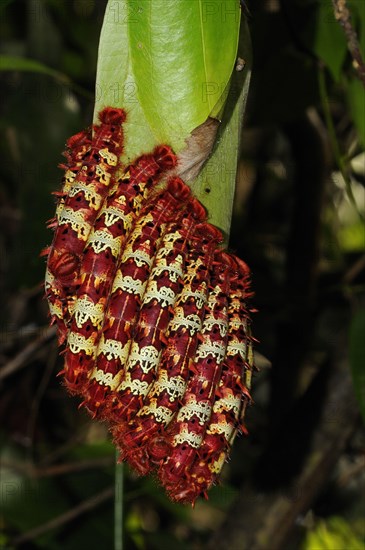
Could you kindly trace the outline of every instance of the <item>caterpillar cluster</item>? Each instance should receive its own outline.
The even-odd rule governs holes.
[[[60,345],[65,343],[63,378],[69,391],[80,396],[83,405],[93,417],[107,422],[122,459],[127,461],[140,475],[155,472],[172,500],[193,504],[199,495],[204,495],[217,480],[237,433],[245,430],[243,420],[246,407],[249,403],[253,358],[250,312],[246,303],[250,293],[249,269],[244,262],[220,248],[222,236],[219,230],[207,222],[205,210],[183,181],[175,176],[164,178],[176,165],[176,157],[167,145],[158,146],[152,153],[143,155],[128,166],[122,166],[124,109],[106,108],[99,115],[99,124],[70,138],[67,143],[66,162],[60,166],[65,172],[55,216],[48,225],[55,230],[52,245],[43,252],[47,257],[45,288],[52,322],[57,324]]]

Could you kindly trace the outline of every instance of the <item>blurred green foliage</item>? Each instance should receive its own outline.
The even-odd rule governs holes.
[[[231,241],[230,246],[253,267],[255,303],[260,310],[254,321],[255,334],[262,343],[257,348],[275,364],[270,374],[264,367],[254,380],[254,406],[248,412],[249,437],[237,440],[230,464],[225,467],[222,485],[211,490],[209,503],[199,501],[194,511],[170,502],[153,479],[138,479],[127,470],[125,482],[125,545],[126,549],[201,548],[225,518],[241,486],[255,478],[268,479],[284,491],[289,472],[283,461],[271,472],[270,440],[287,429],[292,403],[304,395],[313,371],[300,376],[295,364],[330,355],[328,350],[341,331],[348,332],[355,390],[363,409],[363,324],[364,276],[359,266],[364,252],[363,240],[365,112],[364,90],[354,71],[342,30],[334,19],[331,2],[319,0],[284,0],[274,3],[257,0],[250,3],[249,23],[253,45],[253,77],[245,125]],[[53,215],[55,207],[51,192],[59,188],[61,154],[67,137],[92,122],[98,41],[106,3],[102,0],[3,0],[0,6],[0,77],[3,91],[0,112],[0,202],[0,288],[3,307],[0,359],[5,364],[27,344],[34,330],[41,330],[47,323],[46,308],[37,289],[43,279],[44,263],[38,253],[52,238],[44,222]],[[103,427],[95,427],[77,408],[77,403],[68,397],[55,376],[62,366],[54,341],[32,356],[26,367],[2,382],[0,403],[1,433],[1,489],[0,546],[12,548],[12,542],[28,531],[73,510],[114,484],[114,450]],[[306,537],[306,528],[294,526],[295,535],[286,548],[360,548],[362,532],[355,533],[353,526],[361,515],[361,479],[356,483],[323,492],[320,499],[308,506],[323,521]],[[113,546],[113,499],[105,497],[100,505],[34,537],[19,548],[75,549]],[[313,221],[310,205],[303,208],[303,234],[290,244],[299,210],[293,210],[316,187],[318,173],[326,182],[320,200],[319,227],[315,242],[316,265],[305,261],[305,248]],[[303,442],[315,427],[302,413],[307,432],[298,432],[282,451],[290,456],[290,466],[300,468]],[[365,48],[365,15],[362,0],[349,2],[363,52]],[[317,125],[325,143],[325,155],[307,131],[307,114],[316,115]],[[301,315],[313,332],[304,340],[290,330]],[[351,463],[363,442],[358,434],[340,463]],[[313,294],[304,291],[301,277],[316,271]],[[44,473],[58,465],[82,464],[82,468],[58,474]],[[330,136],[324,113],[328,105],[335,134]],[[356,206],[347,197],[345,177],[350,183]],[[325,97],[319,93],[319,72],[325,79]],[[273,416],[281,429],[276,433],[270,421]],[[39,476],[32,475],[28,467],[36,466]],[[341,519],[349,508],[352,516]],[[339,149],[334,155],[333,139]],[[278,346],[284,336],[285,347]]]
[[[361,530],[358,535],[349,524],[344,519],[337,517],[332,517],[325,522],[323,521],[319,522],[315,529],[308,534],[303,546],[303,550],[335,550],[339,549],[364,550],[364,540],[361,536]]]

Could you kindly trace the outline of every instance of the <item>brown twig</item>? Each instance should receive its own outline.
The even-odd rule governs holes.
[[[353,263],[345,274],[343,280],[344,283],[348,284],[352,283],[355,278],[360,275],[360,274],[365,268],[365,255],[362,255],[361,257],[356,260],[354,264]]]
[[[351,14],[347,6],[346,0],[332,0],[334,8],[335,18],[340,23],[344,30],[346,36],[348,47],[354,62],[353,64],[356,71],[365,88],[365,64],[362,56],[356,31],[353,26],[351,20]]]
[[[351,480],[362,475],[365,469],[365,454],[361,453],[357,458],[354,464],[351,465],[338,479],[337,483],[339,487],[345,487],[349,484]]]
[[[58,460],[67,454],[85,441],[86,432],[89,428],[89,423],[87,425],[75,432],[71,434],[69,438],[61,445],[47,454],[40,457],[40,463],[42,466],[42,468],[53,464]]]
[[[26,463],[8,462],[3,460],[1,463],[2,468],[5,468],[17,471],[30,478],[35,479],[58,476],[82,471],[89,469],[94,469],[113,465],[115,461],[113,457],[104,457],[98,459],[67,463],[44,467],[35,467]]]
[[[31,529],[25,533],[15,538],[11,541],[11,546],[17,547],[25,542],[32,540],[40,536],[49,531],[59,528],[72,521],[76,518],[88,512],[114,496],[114,486],[108,488],[103,491],[84,501],[82,503],[66,512],[54,518],[43,524]]]
[[[1,368],[0,373],[0,382],[9,376],[13,374],[18,370],[26,366],[27,363],[37,349],[41,347],[46,341],[55,336],[56,332],[56,327],[48,327],[41,330],[38,337],[33,341],[28,344],[25,348],[20,351],[17,355]]]
[[[34,442],[36,429],[37,419],[41,402],[48,386],[54,370],[59,352],[56,338],[48,347],[47,353],[48,355],[41,380],[33,398],[28,421],[27,433],[30,442],[32,442],[29,448],[29,452],[32,453],[34,449]]]

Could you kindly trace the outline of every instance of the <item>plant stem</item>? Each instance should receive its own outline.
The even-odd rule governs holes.
[[[329,99],[325,79],[324,68],[319,64],[318,73],[318,82],[320,98],[321,102],[326,125],[328,131],[329,139],[334,157],[339,170],[345,182],[347,195],[350,201],[360,218],[362,219],[362,215],[359,211],[352,190],[351,181],[345,161],[341,153],[339,144],[337,138],[329,105]]]
[[[124,472],[124,468],[123,463],[119,463],[117,462],[115,468],[115,493],[114,516],[114,550],[123,550],[123,494]],[[118,453],[117,451],[117,459],[118,461]]]
[[[347,6],[346,0],[332,0],[336,20],[340,23],[344,30],[346,36],[348,48],[353,58],[353,65],[356,71],[357,76],[359,77],[365,88],[365,64],[362,55],[357,33],[351,22],[351,14]]]

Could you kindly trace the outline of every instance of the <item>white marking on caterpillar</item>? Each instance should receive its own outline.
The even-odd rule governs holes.
[[[174,415],[175,414],[166,407],[162,406],[157,406],[157,399],[152,399],[150,404],[142,407],[139,412],[139,416],[142,416],[152,414],[157,422],[162,423],[166,425],[170,423]]]
[[[94,351],[95,343],[93,335],[86,339],[85,337],[77,333],[70,332],[68,338],[68,346],[70,350],[73,354],[78,354],[82,351],[84,351],[86,355],[93,355]]]
[[[126,201],[124,196],[122,196],[121,199],[124,199],[122,202],[119,197],[117,202],[121,204],[121,209],[114,205],[108,206],[103,213],[104,215],[104,222],[107,227],[109,227],[113,225],[121,220],[123,220],[125,227],[129,228],[132,223],[134,218],[133,213],[125,214],[122,209]]]
[[[119,385],[124,372],[121,371],[114,375],[111,373],[106,373],[100,369],[94,369],[91,374],[90,379],[98,382],[105,386],[108,386],[113,392]]]
[[[127,370],[131,371],[130,370],[137,365],[140,365],[142,371],[145,375],[150,371],[156,369],[160,361],[161,352],[159,352],[153,345],[145,346],[140,349],[138,343],[133,342],[127,365]]]
[[[201,330],[202,324],[200,317],[196,314],[192,314],[185,316],[184,311],[182,307],[176,307],[174,311],[174,318],[170,321],[169,328],[174,331],[181,327],[186,327],[189,331],[191,336],[197,332]]]
[[[72,186],[69,192],[69,197],[74,197],[80,192],[84,193],[85,198],[92,208],[98,209],[96,205],[99,204],[100,206],[100,200],[98,204],[99,194],[96,190],[95,185],[90,184],[86,184],[80,181],[76,181],[74,186]]]
[[[148,285],[146,292],[143,299],[144,304],[152,300],[156,299],[160,303],[162,307],[166,307],[174,304],[176,297],[175,293],[172,289],[162,286],[159,290],[157,285],[157,281],[151,280]]]
[[[209,419],[211,415],[212,407],[210,402],[205,401],[201,401],[197,402],[195,395],[190,395],[185,405],[181,407],[178,413],[177,417],[177,421],[181,422],[190,420],[194,416],[198,417],[199,421],[199,424],[203,426]]]
[[[183,274],[182,265],[182,259],[180,255],[181,261],[181,263],[176,263],[176,265],[173,263],[169,265],[166,265],[166,260],[164,266],[162,262],[158,262],[160,263],[154,267],[153,272],[154,276],[158,276],[157,277],[161,276],[164,272],[168,272],[169,273],[168,277],[172,282],[176,282],[181,278]]]
[[[130,348],[130,344],[129,340],[124,346],[121,342],[113,339],[105,339],[104,335],[102,335],[100,341],[98,349],[98,354],[103,353],[107,360],[109,361],[113,359],[119,359],[122,364],[124,364],[128,357]]]
[[[209,434],[219,434],[224,435],[225,438],[228,443],[230,439],[235,426],[226,422],[220,422],[218,423],[213,423],[208,427],[207,432]]]
[[[59,319],[63,319],[63,309],[61,305],[57,302],[57,303],[48,302],[49,312],[50,310],[50,315],[53,316],[57,317]]]
[[[101,165],[97,165],[96,168],[95,172],[97,177],[99,178],[100,183],[104,184],[105,186],[109,186],[111,175],[105,168],[105,167]]]
[[[219,474],[221,471],[224,465],[226,458],[226,452],[221,452],[217,460],[216,459],[213,463],[209,464],[209,468],[213,474]]]
[[[227,333],[228,328],[226,320],[223,320],[212,316],[205,319],[204,320],[204,324],[201,332],[203,334],[212,332],[212,330],[214,326],[218,326],[221,337],[224,337]]]
[[[229,326],[231,331],[237,331],[241,329],[245,329],[244,330],[247,328],[247,324],[246,320],[240,318],[240,317],[236,315],[230,319]]]
[[[78,328],[82,328],[82,325],[87,322],[90,321],[93,326],[100,329],[102,325],[104,316],[104,305],[101,303],[94,304],[94,303],[89,297],[85,296],[77,299],[74,309],[74,317]]]
[[[118,270],[112,286],[112,293],[119,289],[128,292],[129,294],[133,294],[137,295],[141,297],[143,296],[147,281],[142,281],[138,279],[133,279],[130,275],[123,276],[122,271]]]
[[[153,262],[153,258],[145,251],[140,249],[133,251],[132,247],[128,247],[128,249],[126,248],[123,254],[122,259],[122,263],[130,259],[131,259],[135,262],[138,267],[143,267],[144,265],[151,266]],[[146,241],[144,245],[149,245],[150,241]]]
[[[71,227],[77,234],[79,239],[86,241],[89,233],[90,227],[89,223],[84,219],[84,213],[82,210],[78,211],[74,211],[73,209],[68,207],[64,207],[61,215],[59,221],[59,225],[67,224],[70,223]]]
[[[141,381],[138,379],[131,379],[130,373],[126,373],[125,378],[118,387],[117,390],[118,392],[123,391],[129,389],[133,395],[140,395],[144,396],[148,393],[149,385],[146,381]]]
[[[169,378],[166,370],[161,370],[157,379],[154,383],[151,393],[151,397],[160,395],[165,390],[169,396],[169,401],[172,402],[176,401],[176,399],[180,399],[184,395],[186,387],[186,381],[182,377],[178,376],[173,377]]]
[[[227,355],[230,356],[240,355],[244,362],[246,359],[247,351],[247,347],[245,342],[244,341],[240,341],[236,336],[232,336],[232,340],[228,343],[227,348]]]
[[[108,165],[111,166],[117,166],[118,160],[118,156],[111,152],[106,148],[104,149],[100,149],[99,152],[100,156],[104,159],[105,159]]]
[[[100,230],[93,231],[89,237],[87,245],[92,247],[96,254],[98,254],[105,251],[109,248],[112,254],[116,259],[119,255],[119,254],[123,237],[122,235],[114,238],[112,234],[108,230],[98,229]]]
[[[185,302],[189,300],[190,298],[194,298],[196,303],[197,308],[200,310],[206,302],[207,301],[206,292],[203,290],[199,292],[199,291],[194,292],[185,287],[184,287],[182,291],[179,296],[179,302]],[[185,284],[185,280],[184,278],[184,282]]]
[[[209,339],[207,339],[199,346],[194,360],[206,358],[210,355],[213,355],[217,360],[219,362],[223,361],[226,351],[226,346],[219,342],[212,341]]]
[[[175,242],[180,239],[181,239],[181,233],[177,231],[166,234],[164,237],[164,247],[158,252],[156,256],[156,260],[157,260],[162,257],[167,253],[165,252],[170,252],[170,250],[175,248]]]
[[[171,444],[175,447],[182,444],[187,443],[194,448],[199,449],[203,440],[203,436],[195,433],[189,432],[187,428],[183,427],[179,433],[175,435]]]
[[[213,408],[213,412],[218,413],[225,411],[227,412],[232,411],[236,414],[238,414],[240,409],[241,398],[241,394],[238,395],[230,394],[220,399],[215,402]]]

